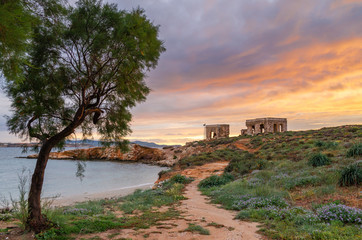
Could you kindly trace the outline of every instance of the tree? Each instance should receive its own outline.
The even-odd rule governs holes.
[[[63,14],[42,22],[35,27],[30,49],[27,61],[31,64],[22,66],[24,81],[20,82],[8,77],[6,87],[7,93],[12,102],[12,115],[7,122],[10,132],[16,134],[21,137],[40,140],[41,146],[31,183],[28,200],[29,210],[28,227],[38,233],[47,227],[46,217],[42,215],[40,201],[45,169],[51,149],[57,146],[78,129],[86,136],[92,135],[95,130],[102,136],[102,140],[119,142],[120,148],[124,142],[122,138],[130,132],[129,123],[131,119],[130,108],[139,102],[144,101],[149,90],[144,81],[146,72],[156,67],[160,55],[165,49],[162,42],[158,38],[158,26],[154,26],[146,17],[142,9],[136,9],[130,12],[118,10],[115,4],[103,4],[98,0],[81,0],[76,3],[76,7],[64,7]]]

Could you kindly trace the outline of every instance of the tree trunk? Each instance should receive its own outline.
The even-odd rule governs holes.
[[[42,215],[41,210],[41,195],[44,178],[45,169],[47,164],[50,152],[54,146],[55,146],[62,140],[74,132],[74,131],[84,120],[86,116],[84,113],[85,107],[82,105],[77,111],[75,115],[74,119],[67,127],[57,134],[45,141],[42,146],[40,150],[34,172],[32,176],[31,188],[30,188],[28,200],[28,213],[27,228],[37,233],[41,232],[49,227],[49,223],[45,216]]]
[[[42,146],[38,156],[37,161],[34,172],[32,176],[32,180],[28,198],[28,214],[27,227],[32,230],[36,233],[40,232],[48,227],[48,223],[46,219],[41,212],[41,195],[44,177],[45,170],[48,160],[50,152],[53,146],[47,140]]]

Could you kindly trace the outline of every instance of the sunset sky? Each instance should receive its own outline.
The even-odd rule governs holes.
[[[131,9],[139,6],[145,10],[147,15],[155,24],[160,25],[160,38],[164,41],[167,51],[163,53],[156,69],[148,73],[147,83],[153,89],[146,101],[132,110],[133,115],[131,140],[141,140],[167,144],[181,144],[190,141],[203,138],[203,124],[230,123],[231,135],[238,135],[241,128],[245,128],[245,119],[261,117],[279,117],[288,118],[288,130],[301,130],[348,124],[362,124],[362,0],[119,0],[109,1],[124,9]],[[0,118],[0,142],[17,142],[21,140],[8,134],[4,117]],[[9,101],[2,93],[0,105],[0,115],[9,114]]]

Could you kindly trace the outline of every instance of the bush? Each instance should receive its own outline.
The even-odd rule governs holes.
[[[288,179],[284,181],[284,188],[288,190],[291,190],[297,187],[305,186],[310,185],[314,186],[318,184],[320,182],[320,178],[319,178],[316,176],[306,176],[302,177],[288,178]]]
[[[254,154],[247,152],[245,154],[245,152],[232,159],[227,166],[224,171],[228,173],[232,173],[240,175],[243,175],[249,173],[253,170],[257,169],[259,167]]]
[[[175,200],[181,200],[186,198],[182,195],[182,191],[184,187],[184,185],[180,183],[176,183],[172,185],[172,187],[165,191],[166,195],[170,196]]]
[[[321,153],[318,153],[311,156],[308,162],[308,164],[314,167],[316,167],[330,164],[331,162],[329,158],[325,155]]]
[[[362,143],[360,142],[361,143],[356,143],[352,145],[352,146],[347,152],[347,157],[355,157],[362,156]]]
[[[354,185],[358,186],[361,184],[362,180],[362,169],[359,164],[360,163],[355,163],[343,168],[341,171],[341,175],[339,181],[339,185],[342,186],[350,186]]]
[[[254,209],[263,208],[268,208],[273,207],[284,208],[290,205],[283,199],[279,197],[274,196],[272,197],[253,197],[249,195],[241,195],[243,196],[239,196],[239,199],[235,201],[232,207],[236,210],[240,210],[248,208]]]
[[[322,220],[328,222],[337,220],[342,222],[345,223],[361,224],[362,222],[362,210],[344,205],[330,204],[331,205],[326,205],[316,210],[317,216]]]
[[[187,177],[180,174],[176,174],[178,175],[175,175],[166,181],[162,183],[162,188],[167,189],[171,188],[174,184],[187,184],[191,182],[192,180],[192,179]]]
[[[176,183],[187,184],[191,182],[192,180],[192,179],[187,177],[180,174],[177,174],[170,178],[169,182],[172,183]]]
[[[210,234],[209,230],[206,229],[199,225],[197,225],[190,223],[187,229],[184,230],[186,231],[193,232],[197,232],[202,235],[210,235]]]
[[[229,173],[224,173],[224,174],[220,176],[216,175],[213,175],[201,181],[198,185],[199,188],[209,188],[215,186],[219,186],[224,185],[234,180],[234,176]]]
[[[338,143],[337,142],[333,142],[329,141],[325,142],[323,141],[317,140],[314,145],[317,147],[323,148],[326,149],[332,149],[337,147],[338,145]]]

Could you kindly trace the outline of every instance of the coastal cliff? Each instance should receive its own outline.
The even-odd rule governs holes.
[[[97,147],[85,149],[78,149],[59,152],[51,152],[49,157],[50,159],[79,160],[100,160],[123,161],[137,162],[155,165],[171,167],[181,159],[198,153],[214,151],[216,149],[225,147],[225,145],[221,145],[216,147],[204,146],[202,145],[189,143],[184,146],[170,146],[162,148],[163,149],[146,147],[135,144],[130,144],[128,153],[123,153],[115,147]],[[27,158],[37,158],[37,154],[27,156]]]
[[[71,160],[75,159],[88,160],[101,160],[124,161],[129,161],[164,166],[171,166],[172,164],[165,162],[165,153],[160,149],[145,147],[135,144],[131,144],[129,152],[123,153],[118,148],[114,147],[97,147],[85,149],[79,149],[71,150],[60,152],[51,152],[49,158],[52,159],[58,159]],[[37,154],[27,156],[27,158],[37,158]]]

